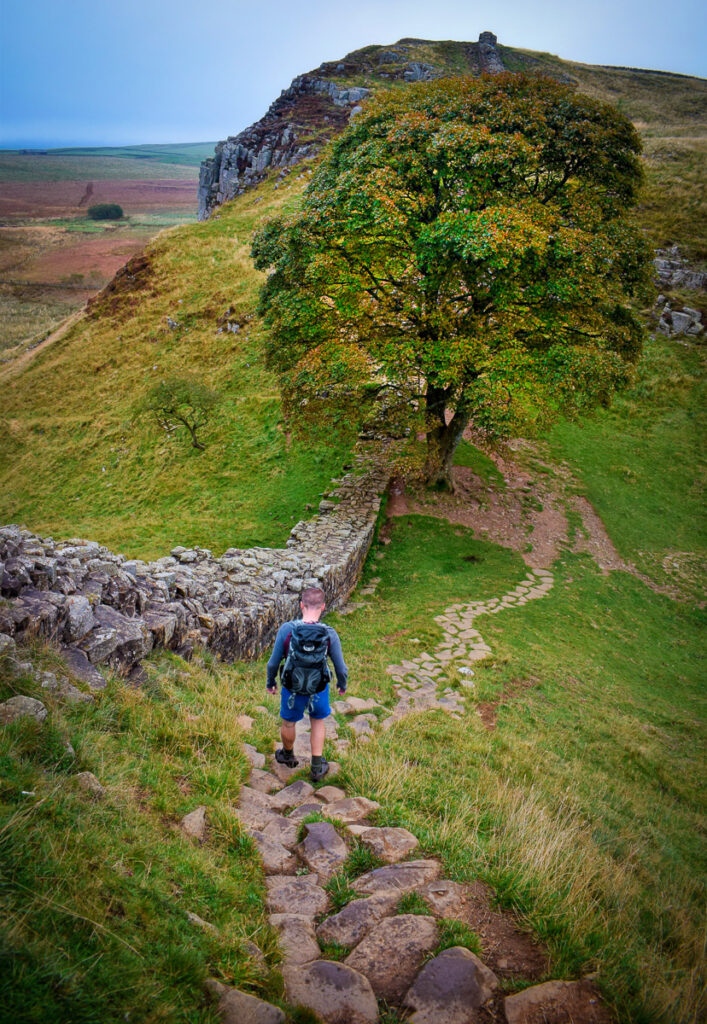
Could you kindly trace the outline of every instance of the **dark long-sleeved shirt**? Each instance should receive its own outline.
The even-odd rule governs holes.
[[[273,651],[267,664],[267,687],[277,687],[277,672],[287,653],[288,643],[292,631],[293,621],[287,621],[279,629],[275,641]],[[340,638],[334,628],[323,622],[329,635],[329,646],[328,655],[331,660],[335,670],[338,689],[344,691],[347,685],[348,670],[344,661]]]

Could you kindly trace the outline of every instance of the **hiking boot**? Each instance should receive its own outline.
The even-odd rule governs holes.
[[[275,751],[275,758],[277,762],[286,766],[289,768],[295,768],[299,763],[292,750],[288,750],[284,747]]]
[[[329,772],[329,762],[325,759],[323,757],[319,765],[311,765],[310,770],[311,779],[315,782],[319,781]]]

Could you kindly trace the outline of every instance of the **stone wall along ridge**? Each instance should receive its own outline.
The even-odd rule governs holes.
[[[298,615],[300,592],[307,586],[322,586],[330,609],[343,603],[355,586],[374,535],[382,494],[390,481],[384,447],[358,449],[353,470],[335,481],[315,516],[294,526],[284,548],[229,549],[219,558],[206,549],[175,546],[169,555],[150,562],[127,558],[91,541],[43,538],[18,525],[0,527],[0,634],[15,636],[33,632],[61,644],[73,671],[92,685],[103,685],[96,666],[103,665],[125,672],[133,670],[154,647],[166,647],[188,657],[196,644],[209,648],[225,660],[254,659],[272,642],[279,624]]]

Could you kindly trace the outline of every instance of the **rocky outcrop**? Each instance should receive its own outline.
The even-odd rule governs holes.
[[[270,644],[280,623],[298,614],[300,592],[307,586],[321,586],[329,607],[338,607],[354,588],[374,534],[381,496],[388,483],[387,459],[359,453],[356,470],[336,481],[314,518],[297,523],[283,549],[230,549],[217,558],[208,549],[174,547],[169,555],[149,563],[113,553],[97,543],[83,540],[55,541],[50,537],[42,538],[17,525],[0,528],[0,590],[5,601],[0,604],[0,632],[12,637],[28,632],[43,635],[64,647],[71,665],[94,687],[98,665],[129,672],[155,647],[166,647],[188,657],[196,644],[207,646],[225,660],[254,659]]]
[[[478,48],[478,56],[480,69],[482,73],[491,74],[499,74],[506,70],[497,47],[497,36],[488,30],[480,34],[477,46]]]
[[[359,105],[373,90],[349,83],[351,78],[364,76],[371,83],[378,79],[411,82],[428,81],[448,73],[433,64],[415,59],[415,46],[423,40],[403,39],[391,47],[368,47],[350,54],[341,61],[326,62],[310,73],[296,77],[272,104],[263,118],[241,132],[217,144],[214,156],[201,164],[198,194],[198,219],[205,220],[221,204],[241,194],[249,187],[263,180],[269,169],[278,168],[284,173],[300,162],[316,155],[326,141],[345,128],[351,117],[361,109]],[[493,32],[482,32],[478,42],[467,46],[468,73],[496,74],[506,70]]]
[[[691,290],[702,290],[707,289],[707,274],[690,266],[686,260],[681,257],[679,248],[676,244],[669,250],[656,250],[656,257],[654,263],[659,284],[665,288],[674,287]]]
[[[352,111],[370,92],[365,88],[344,86],[314,75],[297,76],[271,106],[263,118],[237,135],[218,143],[214,157],[201,164],[198,194],[198,219],[206,220],[214,208],[242,193],[250,186],[260,182],[270,168],[287,169],[315,154],[330,137],[345,127]]]
[[[702,311],[684,305],[678,309],[673,309],[670,302],[666,301],[664,296],[659,296],[656,306],[656,313],[659,317],[657,330],[668,337],[683,335],[697,337],[703,334],[704,330]]]

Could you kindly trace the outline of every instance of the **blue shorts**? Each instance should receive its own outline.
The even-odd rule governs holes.
[[[281,690],[281,705],[280,716],[285,721],[294,723],[302,719],[305,713],[309,714],[311,719],[324,719],[332,713],[329,702],[329,689],[328,684],[325,689],[311,697],[306,695],[294,695],[283,686]]]

